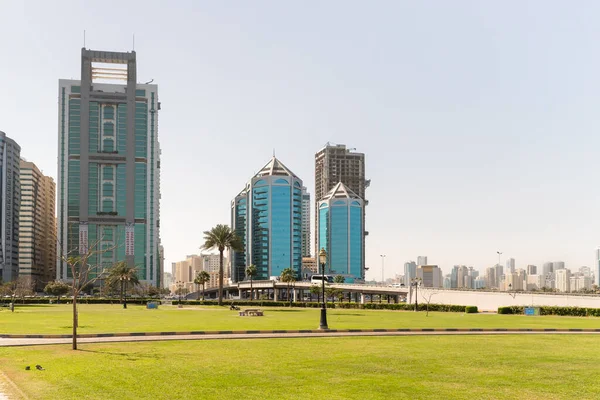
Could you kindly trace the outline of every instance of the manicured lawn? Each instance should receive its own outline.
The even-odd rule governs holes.
[[[178,308],[174,306],[162,306],[157,310],[148,310],[141,306],[130,305],[126,311],[119,305],[81,305],[79,310],[80,320],[79,333],[104,333],[207,330],[229,330],[314,329],[318,328],[319,316],[319,309],[279,308],[264,308],[265,317],[239,317],[237,311],[229,311],[228,307],[218,308],[214,306]],[[593,317],[521,316],[488,314],[430,313],[428,318],[424,312],[377,310],[354,310],[332,309],[327,311],[330,329],[367,328],[578,328],[600,328],[600,318]],[[15,312],[0,311],[0,334],[54,334],[58,333],[69,334],[71,330],[71,307],[67,305],[37,305],[35,306],[18,306]]]
[[[81,351],[71,351],[67,345],[14,348],[0,349],[0,368],[32,399],[320,399],[600,399],[600,388],[598,384],[600,349],[598,335],[510,335],[503,336],[352,337],[344,338],[268,339],[149,342],[81,345]],[[25,371],[24,366],[41,364],[45,371]]]

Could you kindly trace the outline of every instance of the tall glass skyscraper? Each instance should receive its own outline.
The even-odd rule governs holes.
[[[328,194],[319,201],[318,216],[318,239],[319,249],[324,248],[328,254],[326,273],[336,275],[341,275],[345,277],[347,282],[353,282],[358,279],[364,281],[364,267],[363,248],[364,232],[363,225],[364,201],[340,181]]]
[[[159,228],[159,183],[160,153],[158,141],[158,111],[160,107],[157,85],[137,83],[136,53],[97,51],[82,49],[81,80],[59,80],[59,147],[57,188],[58,194],[58,248],[57,279],[71,279],[70,272],[60,257],[84,253],[93,246],[97,250],[105,250],[90,259],[88,264],[108,267],[121,260],[136,268],[139,280],[159,287],[162,274]]]
[[[5,133],[0,131],[0,243],[0,277],[5,283],[17,279],[19,271],[19,217],[21,193],[20,186],[20,147],[16,142],[5,135]]]
[[[279,276],[284,269],[291,267],[300,278],[302,262],[302,181],[274,156],[246,185],[244,189],[236,196],[231,205],[232,227],[242,239],[245,249],[243,253],[232,252],[232,280],[237,281],[245,280],[245,266],[252,264],[257,267],[257,275],[254,279],[267,279],[271,276]]]

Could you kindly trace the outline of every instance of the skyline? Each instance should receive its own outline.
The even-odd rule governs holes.
[[[594,150],[600,147],[596,114],[599,58],[593,54],[600,32],[593,19],[600,9],[591,1],[574,10],[557,2],[530,2],[517,6],[463,2],[446,5],[380,3],[365,9],[359,3],[333,2],[315,8],[273,2],[261,9],[240,3],[232,7],[214,4],[181,3],[180,10],[154,10],[150,2],[128,2],[120,15],[75,1],[57,5],[35,2],[0,4],[2,15],[12,15],[0,28],[0,34],[21,40],[1,43],[2,54],[11,54],[13,62],[1,63],[0,129],[22,146],[21,155],[56,180],[58,79],[80,76],[79,56],[85,28],[88,49],[128,51],[135,33],[140,82],[152,80],[161,87],[162,203],[161,233],[165,250],[165,267],[199,251],[204,231],[219,223],[228,223],[231,196],[275,150],[278,158],[301,178],[314,196],[314,154],[327,142],[344,144],[365,154],[369,205],[366,212],[366,262],[368,279],[380,279],[380,254],[386,254],[385,278],[402,273],[403,263],[424,254],[444,271],[456,264],[471,265],[480,270],[497,263],[497,250],[517,260],[517,268],[563,259],[568,268],[594,267],[594,252],[600,241],[594,229],[600,222],[595,204],[600,192],[593,184],[600,164]],[[56,24],[69,11],[73,24]],[[337,19],[335,31],[328,23],[331,18]],[[138,15],[134,22],[124,16]]]

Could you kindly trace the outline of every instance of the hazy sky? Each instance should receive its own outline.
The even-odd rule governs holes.
[[[467,264],[480,270],[497,262],[496,250],[516,259],[518,267],[563,259],[568,267],[593,266],[594,248],[600,243],[598,203],[600,196],[600,112],[599,2],[514,1],[496,2],[468,1],[303,1],[212,1],[0,1],[0,128],[21,145],[23,156],[37,164],[46,174],[57,177],[58,78],[80,78],[80,51],[86,29],[86,47],[101,50],[131,51],[133,33],[138,60],[138,80],[158,83],[162,110],[159,116],[159,132],[162,149],[162,184],[161,232],[166,254],[166,269],[187,254],[198,253],[203,231],[219,223],[230,223],[230,201],[269,159],[273,152],[314,191],[314,153],[328,142],[342,143],[366,153],[366,172],[372,183],[367,192],[367,278],[381,277],[381,254],[386,254],[385,278],[401,272],[403,263],[424,254],[447,273],[453,264]]]

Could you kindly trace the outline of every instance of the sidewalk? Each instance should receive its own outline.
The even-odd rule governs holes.
[[[83,335],[78,337],[77,344],[94,343],[127,342],[181,340],[212,340],[290,338],[325,337],[376,336],[456,335],[499,335],[532,334],[600,334],[600,329],[378,329],[358,330],[337,330],[321,331],[317,330],[295,331],[236,331],[176,332],[165,332]],[[67,335],[0,335],[0,347],[63,344],[70,344],[73,340]]]

